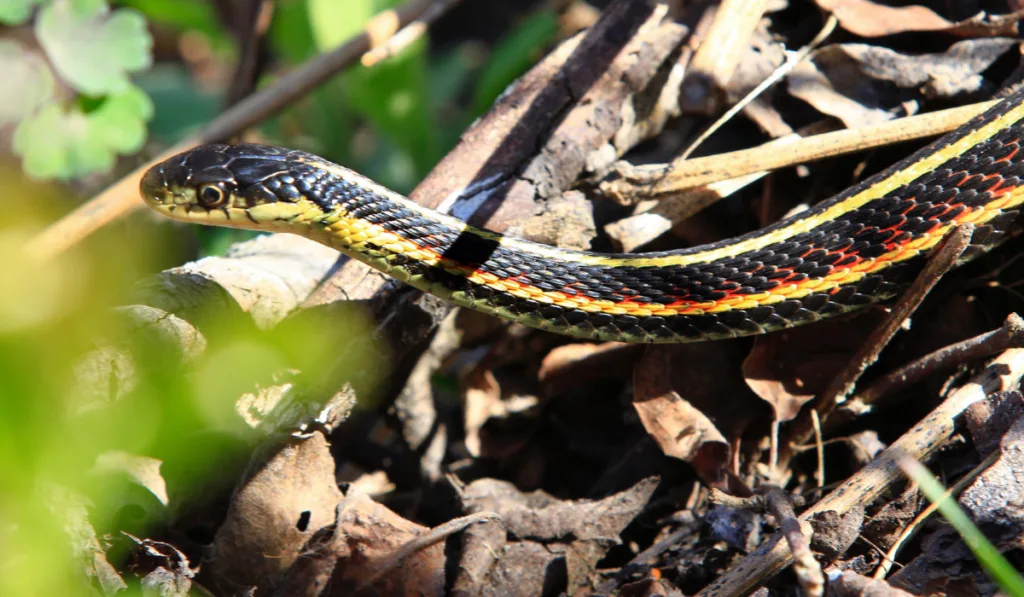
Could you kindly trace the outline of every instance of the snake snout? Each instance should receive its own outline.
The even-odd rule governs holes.
[[[147,203],[162,204],[167,198],[168,191],[165,178],[161,167],[159,165],[151,168],[144,173],[140,183],[140,194]]]

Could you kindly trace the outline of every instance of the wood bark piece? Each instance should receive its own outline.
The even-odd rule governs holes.
[[[749,40],[768,7],[768,0],[723,0],[718,6],[714,18],[702,44],[695,51],[681,96],[684,110],[710,113],[716,111],[722,97],[716,95],[729,81],[750,44]]]

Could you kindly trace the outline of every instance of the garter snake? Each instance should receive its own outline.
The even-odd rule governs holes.
[[[891,167],[794,216],[748,234],[712,244],[668,252],[633,254],[606,254],[559,249],[474,228],[457,219],[423,207],[347,169],[305,152],[260,145],[207,145],[182,153],[149,169],[141,181],[141,193],[148,205],[166,216],[186,222],[298,234],[329,245],[401,281],[453,303],[537,328],[583,338],[640,343],[701,341],[763,333],[814,321],[896,296],[922,266],[929,253],[952,227],[968,221],[977,226],[967,258],[994,246],[1013,231],[1017,210],[1024,199],[1024,92],[1017,92],[976,118]]]

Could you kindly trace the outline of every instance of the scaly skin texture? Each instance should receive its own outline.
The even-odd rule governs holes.
[[[473,228],[456,219],[431,211],[349,170],[303,152],[259,145],[209,145],[186,152],[152,168],[144,177],[140,190],[148,205],[167,216],[188,222],[300,234],[331,246],[395,278],[454,303],[537,328],[582,338],[641,343],[675,343],[719,339],[769,332],[833,316],[896,295],[919,270],[928,254],[952,227],[968,221],[977,226],[968,258],[999,243],[1012,231],[1019,205],[1024,201],[1024,94],[1018,92],[967,124],[883,172],[798,215],[742,237],[678,251],[640,254],[603,254],[562,250]]]

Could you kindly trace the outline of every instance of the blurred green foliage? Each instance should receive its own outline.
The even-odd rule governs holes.
[[[149,98],[130,81],[129,74],[149,68],[151,61],[150,48],[152,44],[144,16],[133,10],[111,10],[104,0],[8,0],[0,5],[0,20],[10,25],[24,24],[31,17],[33,8],[39,4],[33,31],[46,60],[17,41],[3,40],[0,52],[6,59],[0,62],[0,81],[29,81],[26,90],[9,84],[0,93],[0,104],[4,105],[4,120],[17,123],[13,147],[16,154],[24,157],[23,168],[28,175],[42,179],[69,179],[112,169],[117,155],[132,154],[141,149],[146,137],[145,123],[153,113]],[[55,79],[61,81],[59,91]]]
[[[0,77],[23,84],[0,86],[0,126],[10,125],[19,162],[0,158],[4,214],[0,228],[0,351],[0,595],[95,595],[82,581],[82,560],[74,558],[63,511],[50,509],[55,486],[87,499],[89,520],[117,566],[129,543],[120,531],[142,535],[160,530],[192,492],[208,492],[240,460],[245,460],[254,437],[234,410],[237,396],[273,382],[281,372],[297,369],[317,379],[337,370],[336,340],[368,336],[368,322],[356,312],[328,331],[315,324],[265,332],[247,322],[206,323],[207,350],[183,368],[162,346],[139,340],[139,333],[114,308],[136,302],[138,281],[187,258],[221,253],[245,232],[169,224],[148,214],[112,226],[45,266],[22,253],[32,235],[69,209],[76,192],[115,180],[114,172],[139,163],[136,154],[147,140],[155,150],[177,141],[217,117],[239,49],[209,0],[86,0],[0,0],[0,23],[28,27],[37,46],[0,28]],[[383,63],[369,68],[357,65],[340,74],[250,134],[267,142],[306,149],[345,164],[403,192],[410,190],[457,141],[462,131],[555,40],[554,15],[544,10],[513,26],[493,50],[479,41],[450,43],[441,51],[421,39]],[[258,85],[270,85],[280,74],[356,35],[372,15],[398,3],[391,0],[282,0],[276,3],[267,47],[271,61]],[[162,476],[179,491],[165,510],[147,511],[129,523],[122,518],[127,487],[97,469],[97,459],[113,450],[162,459]],[[87,356],[127,348],[133,356],[131,387],[121,387],[117,375],[110,378],[109,396],[89,395],[81,377]],[[347,358],[341,368],[356,372],[373,368],[362,358]],[[152,64],[153,36],[164,41],[159,63]],[[205,59],[201,66],[184,56],[186,47]],[[74,180],[93,177],[89,187]],[[111,173],[98,182],[95,173]]]

